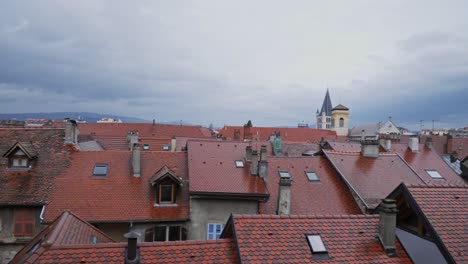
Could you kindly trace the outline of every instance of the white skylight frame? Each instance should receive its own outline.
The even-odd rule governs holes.
[[[426,170],[426,171],[432,179],[444,179],[443,176],[436,170],[432,169],[430,170]]]
[[[98,177],[106,177],[108,175],[109,171],[109,166],[108,164],[104,164],[98,163],[99,164],[95,164],[95,166],[93,168],[93,176]]]
[[[281,170],[279,171],[278,171],[280,178],[284,178],[289,179],[291,178],[291,176],[289,172],[290,171]]]
[[[310,247],[313,254],[318,253],[326,253],[328,252],[323,241],[320,234],[309,234],[307,235],[306,235],[308,243]]]
[[[150,148],[149,144],[144,144],[143,146],[143,150],[150,150]]]
[[[319,182],[320,180],[318,176],[317,172],[313,171],[305,171],[305,173],[308,179],[308,181],[315,182]]]
[[[235,164],[236,168],[244,168],[244,162],[241,160],[235,160]]]

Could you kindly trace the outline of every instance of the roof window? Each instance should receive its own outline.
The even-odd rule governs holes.
[[[317,173],[312,171],[305,171],[306,176],[307,176],[309,181],[320,181],[320,179],[318,177]]]
[[[311,250],[312,255],[314,259],[327,259],[329,258],[327,249],[326,248],[322,240],[321,236],[317,234],[312,234],[314,235],[306,235],[309,246]]]
[[[164,152],[165,151],[169,151],[170,149],[170,145],[166,145],[164,146],[163,147]]]
[[[440,175],[440,173],[436,170],[426,170],[427,173],[434,179],[443,179],[442,175]]]
[[[143,146],[143,150],[150,150],[150,148],[149,144],[144,144]]]
[[[236,160],[235,163],[236,168],[243,168],[244,166],[244,162],[241,160]]]
[[[288,171],[279,171],[279,174],[280,178],[289,178],[287,179],[291,178],[291,177]]]
[[[106,164],[95,164],[93,172],[93,176],[107,176],[108,169],[108,165]]]

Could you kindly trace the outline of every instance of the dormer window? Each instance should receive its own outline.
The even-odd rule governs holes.
[[[155,206],[172,206],[177,205],[177,195],[179,190],[182,186],[182,179],[179,177],[166,166],[165,166],[154,174],[150,181],[151,185],[154,187],[155,193]]]
[[[7,152],[3,154],[3,158],[8,158],[8,168],[18,170],[28,170],[30,167],[30,161],[37,157],[34,153],[34,149],[32,145],[27,143],[22,143],[16,142]]]
[[[29,159],[23,151],[19,150],[16,153],[9,158],[9,164],[11,168],[27,168],[29,163]]]

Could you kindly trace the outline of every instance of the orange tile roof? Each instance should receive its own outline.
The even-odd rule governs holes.
[[[52,193],[50,203],[46,206],[45,220],[49,222],[66,210],[75,212],[88,221],[95,222],[120,221],[133,221],[184,220],[189,218],[189,205],[187,159],[186,153],[178,152],[141,152],[141,177],[137,178],[133,177],[131,171],[131,151],[112,151],[81,151],[71,154],[72,163],[66,174],[57,177],[54,189]],[[176,198],[177,206],[154,206],[155,200],[155,191],[150,182],[150,178],[165,165],[178,176],[182,178],[184,182],[179,194]],[[109,164],[108,175],[104,177],[92,177],[94,165],[98,163]]]
[[[244,168],[236,168],[235,163],[236,160],[243,160],[246,147],[252,143],[244,142],[214,141],[208,141],[188,140],[188,158],[190,178],[190,193],[217,193],[247,195],[268,195],[263,179],[259,178],[261,177],[250,175],[248,163],[244,162]],[[254,142],[254,149],[260,149],[260,145],[265,145],[270,146],[270,142]]]
[[[349,186],[353,190],[364,200],[367,208],[374,209],[380,202],[380,200],[386,197],[402,182],[409,184],[423,184],[423,182],[419,177],[398,154],[380,154],[378,158],[364,157],[359,153],[353,152],[341,152],[324,150],[325,155]]]
[[[337,138],[336,131],[314,129],[310,128],[286,128],[264,127],[251,127],[250,130],[253,139],[259,140],[261,141],[265,140],[269,140],[270,136],[275,132],[279,132],[283,141],[303,142],[316,143],[320,142],[323,137],[326,140],[333,140]],[[234,139],[234,131],[239,128],[240,131],[240,140],[244,139],[244,126],[224,126],[219,132],[219,134],[231,140]]]
[[[377,239],[379,218],[375,216],[353,215],[320,216],[292,215],[288,216],[266,215],[234,215],[230,221],[235,237],[242,262],[247,263],[412,263],[398,241],[396,245],[397,257],[388,257]],[[319,234],[329,254],[329,260],[314,260],[306,238],[306,234]]]
[[[268,157],[268,178],[267,180],[270,197],[266,203],[261,203],[260,208],[260,213],[271,214],[275,214],[277,209],[279,182],[278,170],[287,170],[291,176],[293,181],[291,187],[291,214],[359,214],[361,212],[351,194],[343,182],[333,169],[327,160],[323,157],[282,157],[280,158]],[[312,171],[316,172],[320,180],[319,182],[310,182],[306,176],[305,171]]]

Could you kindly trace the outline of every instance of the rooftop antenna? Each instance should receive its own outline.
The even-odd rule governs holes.
[[[434,130],[435,126],[435,122],[440,120],[434,120],[433,118],[432,123],[432,130]]]

